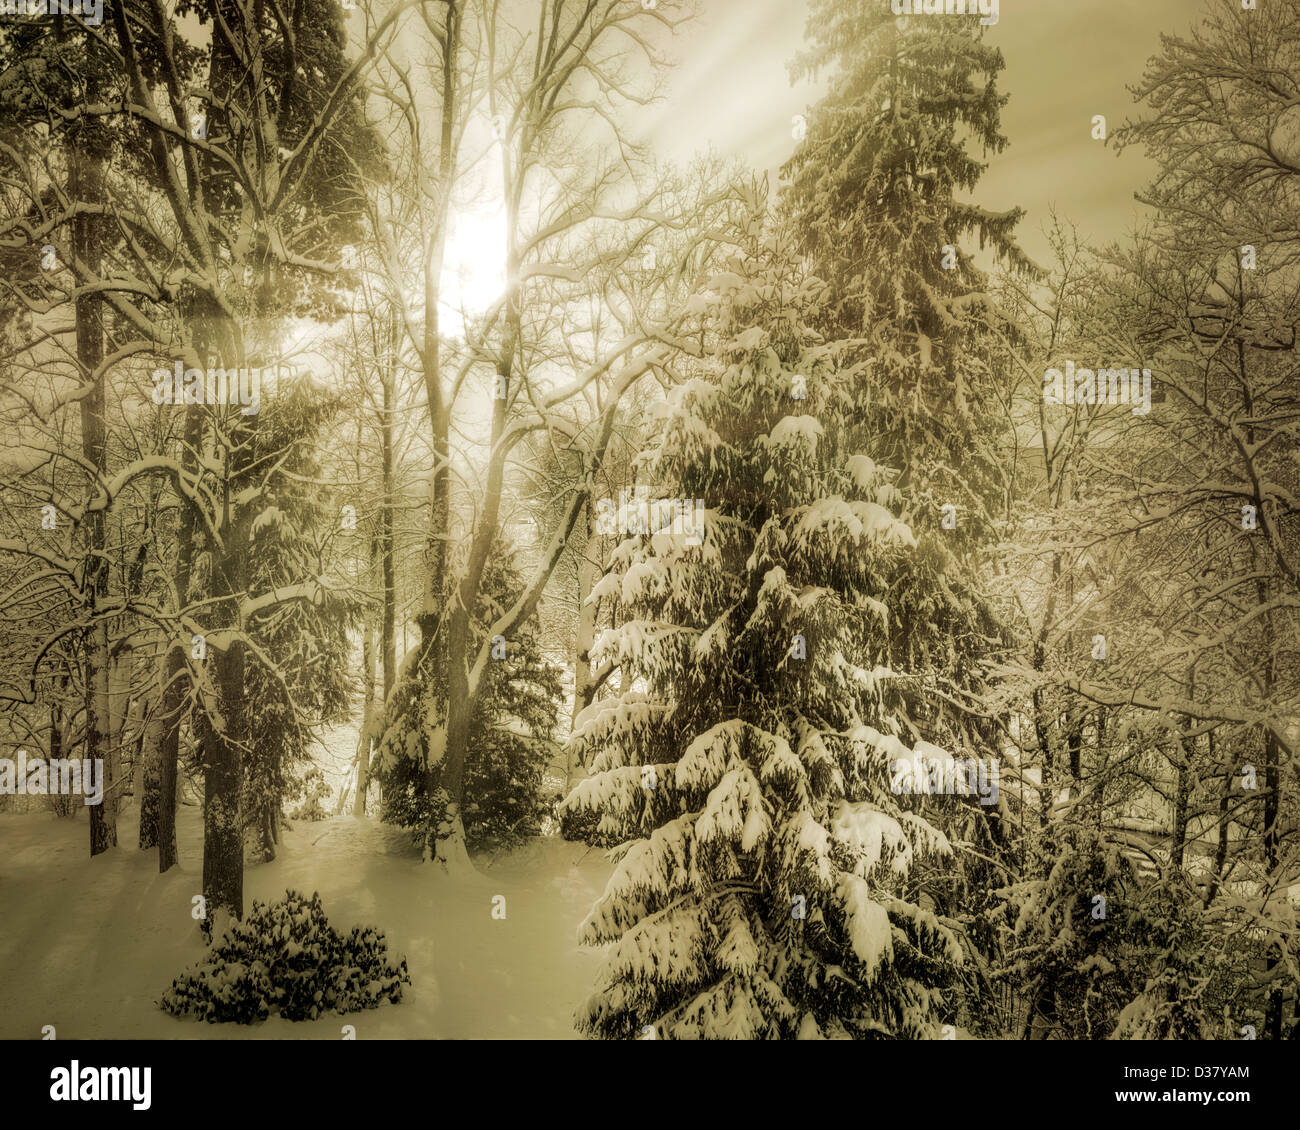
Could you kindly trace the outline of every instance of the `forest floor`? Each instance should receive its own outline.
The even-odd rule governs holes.
[[[355,925],[374,925],[385,933],[391,954],[406,957],[412,981],[400,1004],[303,1023],[273,1018],[252,1026],[204,1023],[167,1016],[156,1003],[176,975],[202,959],[205,949],[190,907],[201,888],[202,826],[198,807],[183,805],[178,814],[179,866],[159,876],[156,851],[138,851],[136,813],[124,810],[119,820],[119,847],[90,860],[86,818],[60,819],[49,813],[0,816],[0,1039],[41,1039],[43,1026],[54,1025],[57,1039],[340,1038],[343,1024],[354,1024],[357,1038],[577,1038],[572,1016],[593,988],[601,954],[577,946],[577,929],[612,871],[601,851],[554,837],[534,839],[509,852],[477,857],[476,872],[451,878],[422,863],[407,834],[375,821],[340,815],[317,823],[299,822],[283,835],[276,861],[245,868],[245,906],[282,897],[287,888],[320,895],[331,925],[345,934]],[[491,917],[495,895],[505,895],[505,919]]]

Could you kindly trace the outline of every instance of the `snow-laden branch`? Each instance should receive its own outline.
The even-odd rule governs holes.
[[[481,678],[491,652],[493,638],[499,635],[508,638],[532,615],[566,546],[579,516],[588,504],[595,488],[595,472],[589,469],[581,487],[573,492],[531,579],[512,606],[493,623],[480,647],[469,675],[469,692],[471,699],[476,695]],[[591,456],[590,467],[598,466],[612,434],[618,407],[624,393],[653,366],[658,351],[652,351],[627,365],[614,384],[602,413],[600,430]]]
[[[239,618],[241,624],[246,624],[249,619],[281,604],[296,600],[304,600],[313,604],[319,604],[332,590],[316,579],[310,579],[290,585],[274,588],[256,597],[245,597],[239,604]]]
[[[1180,715],[1199,721],[1238,724],[1263,727],[1273,734],[1280,746],[1289,754],[1294,755],[1296,722],[1245,707],[1237,707],[1220,702],[1202,703],[1172,695],[1163,696],[1158,699],[1132,692],[1114,691],[1069,675],[1058,684],[1091,702],[1110,707],[1130,706],[1164,715]],[[1034,683],[1045,682],[1042,673],[1029,668],[1000,666],[997,670],[1006,675],[1020,677]]]

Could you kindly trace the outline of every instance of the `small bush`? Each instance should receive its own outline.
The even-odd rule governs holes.
[[[290,819],[313,822],[325,820],[329,815],[321,803],[329,798],[331,791],[320,768],[312,767],[303,776],[300,782],[292,782],[296,787],[291,790],[289,800],[301,796],[301,803],[289,813]]]
[[[385,1000],[400,1002],[402,985],[411,983],[404,958],[395,966],[389,963],[384,935],[373,927],[354,928],[346,938],[328,924],[318,892],[309,900],[299,893],[287,890],[285,899],[268,905],[254,901],[250,915],[232,926],[213,946],[205,961],[174,980],[159,1005],[172,1015],[191,1015],[210,1022],[253,1023],[267,1019],[274,1011],[287,1020],[311,1020],[330,1010],[343,1014],[376,1007]]]

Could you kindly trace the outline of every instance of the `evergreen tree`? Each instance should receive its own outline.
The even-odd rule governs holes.
[[[318,724],[341,721],[347,715],[349,646],[346,629],[357,621],[361,603],[346,590],[332,586],[324,575],[323,545],[338,517],[304,482],[320,475],[313,442],[337,410],[340,400],[305,380],[281,389],[262,415],[256,437],[255,467],[274,462],[277,470],[266,480],[265,506],[253,521],[248,552],[249,595],[253,598],[314,578],[319,582],[318,599],[277,602],[250,623],[251,659],[244,672],[246,698],[256,723],[246,756],[243,812],[244,826],[256,836],[263,859],[274,859],[285,804],[305,794],[308,775],[321,776],[311,765],[310,748]]]
[[[978,17],[893,17],[888,0],[813,0],[807,31],[810,44],[791,68],[795,78],[830,71],[829,92],[809,112],[806,135],[782,171],[789,181],[784,200],[804,252],[832,291],[818,328],[865,338],[875,366],[862,409],[875,431],[871,455],[904,469],[900,486],[910,488],[914,515],[924,525],[939,525],[944,505],[955,507],[956,527],[947,539],[954,546],[970,544],[989,531],[989,511],[1006,497],[996,442],[1004,423],[989,387],[1000,378],[989,330],[1005,331],[985,293],[987,280],[961,242],[972,237],[1017,269],[1032,268],[1012,238],[1023,209],[994,213],[956,197],[974,190],[986,166],[969,151],[971,141],[992,154],[1005,148],[996,78],[1004,65],[1000,51],[983,43]]]
[[[1013,986],[1026,1002],[1019,1035],[1076,1039],[1211,1039],[1205,997],[1217,993],[1244,961],[1230,952],[1211,959],[1205,952],[1204,930],[1195,898],[1181,878],[1143,883],[1133,857],[1096,830],[1076,825],[1052,830],[1036,844],[1027,870],[1041,877],[1025,880],[999,893],[1007,898],[1013,923],[1006,950],[1009,964],[997,976]]]
[[[914,865],[951,850],[944,836],[890,792],[890,762],[911,753],[900,737],[911,729],[889,656],[892,593],[906,587],[916,537],[897,516],[896,472],[845,445],[865,369],[845,343],[823,341],[809,326],[825,297],[824,286],[801,271],[791,241],[767,229],[756,193],[739,255],[701,295],[702,336],[712,342],[703,373],[674,389],[642,464],[659,497],[705,501],[705,531],[700,545],[666,531],[640,533],[623,540],[594,596],[618,595],[623,621],[596,645],[622,666],[622,694],[595,702],[578,721],[574,739],[595,751],[591,775],[565,801],[566,813],[598,812],[600,832],[622,838],[616,871],[581,930],[585,944],[612,944],[602,981],[578,1023],[601,1037],[707,1038],[926,1037],[939,1035],[946,995],[966,963],[957,933],[915,898]]]
[[[539,833],[548,806],[543,785],[544,770],[555,752],[554,734],[562,692],[559,669],[542,654],[539,618],[534,614],[509,641],[497,640],[484,673],[484,691],[471,720],[465,784],[465,834],[469,847],[512,842],[525,835]],[[377,745],[372,771],[382,793],[380,814],[384,820],[409,829],[420,844],[446,815],[444,793],[429,794],[423,753],[420,709],[430,672],[411,662],[419,653],[411,652],[394,693],[396,709],[389,711],[390,723]],[[488,562],[485,584],[473,617],[474,647],[480,647],[489,627],[519,593],[524,580],[511,555],[506,549]]]
[[[1002,53],[985,43],[978,16],[894,16],[887,0],[812,0],[805,48],[791,69],[796,77],[828,72],[828,92],[809,112],[806,135],[787,163],[783,206],[814,271],[829,284],[828,302],[812,323],[826,335],[853,339],[866,368],[856,398],[857,449],[880,464],[899,468],[900,516],[916,534],[915,583],[892,602],[893,660],[914,674],[907,705],[923,738],[945,747],[964,746],[985,757],[999,757],[1001,737],[985,703],[990,685],[983,665],[1012,642],[985,596],[990,557],[1016,488],[1005,457],[1010,436],[1008,401],[1017,380],[1010,354],[1024,336],[987,293],[988,279],[972,260],[972,245],[988,249],[1013,271],[1035,273],[1012,234],[1024,211],[991,212],[961,197],[974,192],[986,167],[983,158],[1006,147],[999,116],[1007,97],[998,90]],[[988,891],[1002,882],[1009,845],[1003,806],[948,805],[929,815],[948,835],[975,847],[930,885],[938,904],[970,929],[982,948],[994,945]]]

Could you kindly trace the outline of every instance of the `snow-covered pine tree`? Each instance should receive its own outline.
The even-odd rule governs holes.
[[[537,833],[549,805],[544,788],[544,770],[556,751],[554,735],[562,693],[558,668],[546,657],[537,614],[525,621],[510,640],[499,639],[484,670],[483,690],[471,719],[464,794],[464,831],[469,848],[510,843],[524,835]],[[371,770],[381,798],[381,819],[411,830],[417,843],[426,843],[432,830],[446,819],[448,798],[443,790],[429,794],[421,709],[432,673],[409,651],[388,712],[389,724],[376,744]],[[498,554],[489,559],[472,625],[474,647],[480,647],[494,621],[515,600],[524,583],[513,549],[503,540]]]
[[[996,972],[997,979],[1011,985],[1024,1004],[1017,1009],[1015,1038],[1109,1039],[1212,1039],[1210,1003],[1229,999],[1245,977],[1248,955],[1231,943],[1210,954],[1197,898],[1183,877],[1173,872],[1144,882],[1132,850],[1126,851],[1099,829],[1053,822],[1042,838],[1030,845],[1031,856],[1024,870],[1031,876],[997,893],[1008,901],[1009,916],[1005,966]]]
[[[963,243],[977,242],[1015,270],[1033,270],[1012,236],[1023,209],[993,212],[957,197],[974,190],[986,167],[980,155],[1004,149],[999,112],[1007,97],[996,85],[1004,63],[1000,52],[983,41],[979,16],[895,17],[888,0],[812,0],[807,29],[808,45],[791,68],[795,78],[827,73],[827,93],[808,113],[806,134],[782,171],[789,181],[782,200],[814,269],[831,289],[816,326],[825,333],[867,336],[878,359],[861,409],[875,432],[870,455],[902,469],[917,527],[938,526],[945,506],[954,507],[944,541],[963,550],[986,538],[1007,488],[998,440],[1005,430],[1006,338],[1015,336],[986,295],[987,279]]]
[[[274,860],[285,806],[308,792],[307,775],[314,773],[310,751],[318,725],[345,720],[348,704],[348,630],[361,616],[361,602],[348,590],[329,581],[325,555],[337,513],[303,483],[321,475],[313,443],[337,414],[340,401],[313,381],[283,382],[261,415],[254,443],[253,466],[275,465],[275,472],[264,476],[264,506],[253,520],[247,554],[248,592],[254,598],[310,580],[320,587],[315,599],[278,602],[250,620],[247,631],[253,644],[244,671],[244,694],[257,731],[246,752],[242,814],[247,833],[256,841],[263,860]]]
[[[565,800],[566,811],[599,813],[601,831],[622,837],[614,875],[580,931],[584,944],[612,944],[597,990],[577,1022],[585,1031],[607,1038],[919,1038],[940,1036],[948,987],[965,959],[957,934],[919,902],[909,874],[918,860],[951,851],[944,837],[890,792],[890,762],[911,753],[899,736],[908,729],[887,663],[891,589],[901,581],[916,540],[896,514],[895,473],[844,445],[865,364],[846,361],[843,343],[821,341],[806,325],[825,288],[799,270],[792,243],[765,225],[760,192],[755,194],[740,253],[697,299],[708,347],[702,371],[673,390],[643,457],[643,474],[660,498],[702,499],[706,509],[702,542],[669,532],[635,534],[622,542],[591,599],[614,595],[622,602],[620,627],[604,632],[596,647],[622,666],[622,694],[595,702],[578,720],[573,739],[593,748],[592,774]]]
[[[978,15],[894,16],[889,0],[810,0],[806,47],[792,66],[795,77],[825,73],[826,93],[808,112],[806,134],[783,169],[788,181],[781,202],[813,270],[829,284],[828,299],[812,322],[826,337],[861,337],[873,363],[856,400],[861,454],[899,470],[900,510],[918,540],[913,584],[891,602],[895,632],[893,660],[914,675],[908,707],[922,737],[946,748],[965,747],[983,757],[998,757],[1003,736],[988,704],[990,685],[985,663],[1012,642],[986,596],[991,554],[1014,493],[1008,398],[1019,377],[1013,357],[1024,335],[988,294],[988,276],[974,263],[974,248],[987,249],[1012,272],[1035,273],[1013,238],[1022,209],[993,212],[969,201],[985,170],[985,158],[1008,144],[1001,128],[1001,53],[985,41]],[[943,909],[966,926],[982,951],[990,952],[994,936],[985,917],[989,887],[1002,884],[1011,844],[1004,806],[954,805],[930,805],[927,816],[953,840],[973,845],[944,881],[931,884]]]

